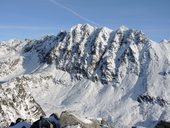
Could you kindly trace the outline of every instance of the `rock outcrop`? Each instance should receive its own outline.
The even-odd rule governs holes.
[[[41,115],[45,115],[44,111],[42,110],[40,106],[34,99],[27,91],[25,91],[24,87],[21,85],[17,84],[9,87],[10,86],[6,85],[0,86],[0,124],[1,128],[6,128],[4,127],[9,126],[10,122],[11,122],[15,119],[19,117],[27,119],[28,118],[32,119],[32,121],[33,121]]]
[[[61,113],[60,117],[56,117],[56,116],[57,115],[53,114],[47,118],[42,117],[38,120],[32,123],[32,125],[31,125],[26,121],[24,120],[16,121],[16,123],[9,127],[12,128],[23,128],[21,127],[25,126],[25,128],[37,128],[41,127],[50,128],[112,128],[107,122],[102,119],[98,120],[97,119],[93,119],[83,118],[68,111],[65,111]]]

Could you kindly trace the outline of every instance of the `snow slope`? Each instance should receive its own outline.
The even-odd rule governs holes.
[[[170,41],[164,41],[160,43],[153,42],[142,32],[137,30],[129,29],[123,26],[114,31],[106,27],[100,28],[96,28],[87,24],[83,25],[79,24],[71,28],[70,32],[61,32],[56,36],[46,36],[38,40],[23,40],[25,41],[12,40],[0,43],[0,79],[2,92],[7,94],[0,97],[3,101],[7,96],[16,97],[9,92],[6,92],[4,88],[11,88],[17,85],[22,85],[23,89],[34,98],[35,101],[33,105],[38,103],[47,115],[52,113],[55,111],[59,113],[65,110],[70,110],[84,117],[103,118],[111,123],[114,127],[127,128],[134,126],[150,127],[154,127],[158,120],[169,120],[169,105],[170,91],[169,87],[170,79]],[[9,118],[1,114],[2,116],[1,120],[14,120],[15,116],[9,116]],[[10,111],[3,108],[1,103],[1,109],[8,115],[10,115]],[[23,115],[19,112],[18,116],[27,117],[27,113],[22,111]],[[16,111],[14,106],[12,113]],[[23,105],[25,101],[29,104],[29,102],[23,100]],[[29,110],[23,110],[27,112]]]

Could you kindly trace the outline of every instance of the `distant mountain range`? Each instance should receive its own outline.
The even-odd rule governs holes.
[[[83,25],[79,24],[71,28],[69,32],[63,31],[58,33],[58,35],[45,36],[39,40],[32,40],[28,39],[22,40],[11,40],[0,43],[0,125],[3,127],[9,126],[10,122],[15,120],[20,117],[34,121],[42,115],[48,115],[55,111],[59,113],[65,110],[70,110],[84,117],[102,118],[110,123],[113,127],[128,128],[133,126],[150,127],[154,127],[159,120],[170,120],[170,47],[170,41],[167,40],[157,43],[149,39],[143,32],[127,28],[123,25],[117,30],[112,30],[106,27],[100,28],[96,28],[87,24]]]

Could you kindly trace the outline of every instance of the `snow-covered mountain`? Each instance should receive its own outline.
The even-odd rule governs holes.
[[[151,40],[142,32],[137,30],[129,29],[123,26],[116,30],[112,30],[106,27],[100,28],[96,28],[87,24],[83,25],[79,24],[71,28],[70,32],[62,31],[56,36],[46,36],[38,40],[31,40],[27,39],[23,41],[17,40],[11,40],[0,43],[0,107],[1,111],[0,116],[0,125],[7,123],[17,117],[21,117],[26,118],[31,116],[34,119],[44,113],[47,115],[55,111],[59,113],[65,110],[70,110],[83,116],[99,118],[100,117],[110,122],[114,127],[127,128],[134,126],[150,127],[154,127],[158,120],[169,120],[170,112],[169,113],[170,93],[170,41],[165,40],[160,43],[157,43]]]

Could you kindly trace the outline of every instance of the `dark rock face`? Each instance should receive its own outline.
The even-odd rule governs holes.
[[[159,121],[157,125],[156,124],[155,128],[170,128],[170,122],[165,121],[161,120],[162,121]]]
[[[157,104],[161,106],[162,107],[164,107],[168,105],[169,103],[165,100],[162,98],[158,97],[154,98],[156,97],[152,97],[148,95],[142,95],[138,97],[137,101],[140,103],[144,102],[153,104]]]

